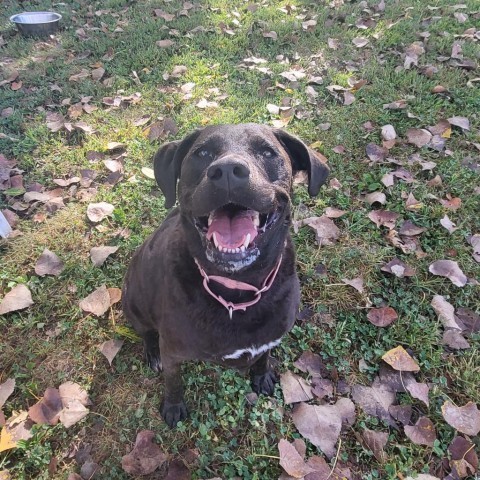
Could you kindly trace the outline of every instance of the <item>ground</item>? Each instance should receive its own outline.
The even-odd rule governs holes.
[[[313,378],[293,364],[307,350],[321,356],[336,391],[313,404],[330,403],[349,395],[353,385],[371,386],[386,352],[401,344],[419,365],[418,382],[430,384],[429,406],[405,392],[397,395],[398,403],[413,405],[413,420],[426,415],[434,424],[437,438],[428,446],[411,442],[400,423],[394,428],[356,404],[356,421],[344,430],[329,464],[349,468],[351,478],[402,479],[423,471],[444,478],[452,466],[449,445],[459,433],[443,417],[441,407],[448,400],[458,406],[479,402],[480,352],[478,328],[468,335],[468,348],[442,344],[444,325],[430,303],[439,294],[457,309],[479,310],[478,261],[472,236],[479,233],[479,132],[480,120],[478,4],[470,0],[459,6],[445,0],[430,3],[414,0],[346,2],[264,1],[252,2],[213,0],[191,4],[175,1],[19,2],[3,1],[0,31],[0,192],[0,205],[18,232],[1,242],[0,299],[19,284],[29,287],[34,305],[0,316],[0,384],[14,378],[16,387],[2,408],[5,419],[34,405],[48,389],[72,380],[86,389],[91,400],[90,413],[76,425],[34,426],[32,438],[0,453],[0,467],[17,479],[65,478],[85,465],[85,448],[100,469],[96,478],[130,478],[121,468],[121,457],[132,449],[138,431],[150,428],[169,460],[183,459],[194,478],[274,479],[280,476],[278,441],[301,438],[279,385],[273,398],[260,397],[252,406],[248,378],[239,373],[205,364],[185,365],[186,395],[191,418],[170,431],[158,413],[163,381],[143,364],[141,343],[127,325],[118,302],[99,315],[82,311],[78,302],[102,285],[118,289],[133,252],[166,215],[162,196],[151,177],[151,157],[163,142],[179,139],[195,128],[214,123],[256,122],[284,127],[327,157],[332,175],[317,198],[310,199],[302,182],[295,185],[295,241],[302,288],[302,308],[296,326],[274,353],[280,374],[290,370],[310,382]],[[6,19],[15,12],[31,10],[57,10],[63,15],[62,28],[54,37],[40,40],[20,37]],[[36,274],[35,264],[46,247],[65,263],[59,276]],[[428,271],[436,260],[455,260],[466,278],[456,283]],[[374,455],[361,439],[367,429],[388,433],[384,456]],[[377,327],[366,318],[369,310],[389,305],[399,317],[388,327]],[[100,202],[114,205],[113,213],[97,223],[87,217],[87,205]],[[90,248],[105,245],[119,247],[100,267],[92,264]],[[125,341],[110,367],[98,346],[113,339]],[[380,269],[396,257],[415,270],[413,276],[385,272]],[[377,226],[367,215],[384,210],[399,215],[394,224]],[[319,238],[302,220],[325,215]],[[424,230],[417,235],[402,235],[401,226],[408,220]],[[307,457],[323,452],[307,440]],[[163,478],[168,462],[147,478]],[[343,280],[361,279],[363,288],[356,289]],[[372,192],[381,192],[380,202],[368,203]],[[457,227],[448,229],[439,222],[446,217]],[[40,197],[24,198],[25,189],[38,192]],[[470,469],[463,478],[474,478]]]

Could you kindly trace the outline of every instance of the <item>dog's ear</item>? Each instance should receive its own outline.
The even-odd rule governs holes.
[[[326,159],[324,156],[308,147],[298,138],[280,129],[275,129],[274,133],[278,139],[287,151],[290,157],[293,171],[295,173],[298,171],[307,171],[308,177],[308,192],[310,196],[316,196],[319,192],[320,188],[325,182],[329,173],[329,169],[325,163]]]
[[[180,176],[181,166],[184,158],[199,135],[202,130],[200,129],[195,131],[180,141],[173,141],[162,146],[156,153],[153,160],[154,166],[154,171],[155,179],[165,197],[165,206],[168,210],[176,203],[176,192],[177,182]]]

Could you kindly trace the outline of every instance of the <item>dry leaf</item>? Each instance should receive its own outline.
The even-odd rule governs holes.
[[[401,235],[410,236],[416,236],[426,231],[428,229],[415,225],[412,221],[408,220],[402,224],[402,225],[399,230],[399,234]]]
[[[284,372],[286,373],[280,375],[280,381],[285,403],[288,404],[307,401],[311,400],[313,397],[310,385],[301,377],[289,371]]]
[[[438,318],[442,323],[445,328],[456,329],[460,331],[463,330],[462,325],[459,323],[457,318],[454,313],[454,309],[453,305],[448,302],[443,296],[439,295],[435,295],[431,302],[431,305],[435,311],[438,316]]]
[[[380,308],[372,308],[368,313],[367,317],[370,322],[376,326],[381,327],[385,327],[389,325],[395,321],[399,317],[395,310],[391,307],[382,307]]]
[[[56,388],[47,388],[42,399],[31,407],[28,412],[29,416],[35,423],[40,424],[56,425],[59,420],[60,414],[63,408],[62,401],[59,392]]]
[[[290,476],[301,479],[306,475],[314,471],[311,467],[307,465],[302,457],[294,446],[286,440],[282,439],[278,442],[278,447],[280,458],[280,465]]]
[[[395,129],[393,125],[387,124],[382,127],[381,132],[382,138],[386,141],[391,141],[396,139],[397,135]]]
[[[407,277],[415,275],[415,270],[406,264],[398,258],[394,258],[389,262],[385,265],[381,267],[381,270],[394,275],[399,278]]]
[[[400,215],[397,213],[384,210],[374,210],[368,213],[368,218],[371,220],[379,227],[384,226],[390,229],[394,229],[396,221]]]
[[[329,218],[339,218],[346,214],[347,212],[344,211],[336,208],[331,207],[327,207],[325,210],[325,215]]]
[[[415,361],[407,352],[402,346],[398,346],[385,353],[382,357],[383,360],[396,370],[400,371],[415,372],[419,371],[420,369],[419,365]]]
[[[4,383],[0,384],[0,409],[2,408],[9,396],[13,393],[15,386],[15,379],[8,378]]]
[[[60,258],[54,253],[47,249],[45,249],[37,261],[35,267],[35,273],[40,276],[49,275],[58,276],[64,269],[64,264]]]
[[[79,422],[81,420],[86,417],[89,411],[79,400],[74,399],[69,402],[65,405],[63,409],[60,413],[60,422],[67,428],[68,428]]]
[[[466,285],[468,279],[467,278],[459,267],[457,262],[449,260],[440,260],[433,263],[429,266],[429,270],[432,274],[445,277],[450,279],[453,284],[459,287],[462,287]]]
[[[101,221],[108,216],[111,216],[115,208],[112,204],[104,202],[98,203],[92,203],[88,205],[87,210],[87,216],[91,222],[97,223]]]
[[[363,37],[357,37],[353,39],[352,42],[357,48],[362,48],[366,46],[369,42],[369,41],[367,38]]]
[[[98,81],[102,78],[105,73],[105,69],[101,67],[100,67],[93,70],[92,69],[91,76],[94,81]]]
[[[457,117],[452,117],[447,119],[447,120],[452,126],[456,126],[464,130],[470,130],[470,124],[469,120],[465,117],[461,117],[455,116]]]
[[[414,426],[404,426],[405,432],[407,436],[413,443],[421,445],[425,445],[433,447],[434,443],[436,439],[436,433],[435,428],[431,420],[426,417],[420,417],[417,422]]]
[[[370,387],[359,385],[354,385],[352,388],[352,400],[368,414],[383,420],[388,424],[394,426],[395,424],[389,412],[389,408],[394,402],[396,398],[395,392],[381,384],[375,384]]]
[[[384,463],[386,459],[384,448],[386,446],[388,439],[388,433],[384,432],[380,432],[366,429],[362,433],[363,439],[368,449],[372,451],[375,457],[380,463]]]
[[[460,432],[470,436],[476,436],[480,431],[480,412],[475,404],[471,401],[459,408],[449,401],[446,401],[442,407],[442,413],[444,418],[448,424]]]
[[[121,462],[123,470],[131,475],[147,475],[152,473],[168,459],[168,457],[154,441],[155,433],[149,430],[143,430],[138,433],[133,450],[128,454],[122,457],[122,462]]]
[[[90,256],[92,263],[96,266],[101,266],[106,260],[109,256],[117,251],[119,247],[111,246],[101,246],[97,247],[93,247],[90,251]]]
[[[110,307],[110,295],[105,285],[102,285],[89,295],[80,301],[79,304],[80,307],[84,312],[91,313],[97,316],[102,316]]]
[[[300,224],[306,225],[315,230],[317,243],[321,246],[324,245],[330,245],[334,244],[339,237],[340,231],[333,221],[325,215],[320,216],[322,217],[312,217],[302,220]]]
[[[365,201],[370,205],[372,205],[375,203],[385,204],[387,200],[386,196],[383,192],[377,191],[378,192],[373,192],[368,194],[364,196]]]
[[[84,407],[92,404],[85,389],[78,384],[70,381],[67,381],[59,386],[58,390],[64,406],[68,405],[72,401],[76,401],[80,402]]]
[[[418,147],[422,147],[426,145],[430,142],[432,138],[432,134],[428,130],[424,129],[416,129],[412,128],[407,130],[406,134],[408,143],[413,144]]]
[[[156,42],[156,45],[160,47],[161,48],[166,48],[170,47],[174,45],[174,43],[172,40],[168,39],[163,39],[165,40],[160,40]]]
[[[361,277],[357,277],[353,279],[348,279],[342,278],[342,282],[356,289],[358,292],[363,293],[364,291],[363,282],[363,278]]]
[[[428,408],[429,404],[429,400],[428,396],[430,388],[427,384],[419,382],[413,379],[405,383],[406,390],[410,393],[412,397],[421,400]]]
[[[116,339],[112,339],[101,344],[98,348],[101,353],[106,357],[108,361],[110,366],[112,365],[112,361],[120,350],[123,345],[124,341]]]
[[[366,153],[369,159],[373,162],[382,162],[388,155],[388,149],[379,146],[373,143],[369,143],[366,147]]]
[[[30,290],[24,285],[20,284],[11,289],[3,298],[0,303],[0,315],[20,310],[27,308],[35,303],[33,302]]]
[[[469,342],[465,339],[460,331],[455,329],[449,329],[444,332],[442,339],[442,344],[445,345],[454,350],[466,349],[470,348]]]

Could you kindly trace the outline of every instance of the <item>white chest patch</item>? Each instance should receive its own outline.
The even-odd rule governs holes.
[[[270,349],[276,347],[281,342],[281,338],[273,341],[259,346],[251,345],[253,346],[247,348],[239,349],[230,354],[221,357],[225,360],[232,359],[237,359],[246,353],[251,354],[252,358],[264,353]]]

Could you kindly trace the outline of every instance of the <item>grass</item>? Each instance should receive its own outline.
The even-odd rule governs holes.
[[[466,156],[479,158],[473,142],[478,142],[480,99],[478,83],[466,84],[478,74],[443,63],[437,57],[450,55],[453,40],[478,21],[472,13],[463,25],[454,18],[451,2],[438,0],[431,11],[425,2],[413,0],[390,1],[374,27],[363,31],[351,26],[363,13],[359,4],[339,2],[335,9],[326,2],[280,1],[263,2],[254,13],[240,1],[208,0],[170,22],[152,16],[154,7],[177,14],[183,2],[71,1],[64,3],[4,1],[0,28],[6,44],[0,48],[1,71],[19,70],[22,89],[0,88],[0,110],[13,106],[13,115],[0,118],[0,153],[17,161],[26,185],[37,181],[49,189],[57,188],[52,179],[78,175],[81,169],[95,169],[97,194],[90,200],[114,203],[114,214],[96,229],[85,217],[86,206],[72,194],[63,208],[40,224],[33,220],[34,210],[20,215],[21,236],[1,243],[0,298],[17,284],[28,284],[36,304],[32,308],[0,317],[0,382],[15,377],[16,390],[3,408],[6,417],[35,403],[45,389],[71,379],[87,389],[93,402],[92,413],[74,428],[36,426],[34,438],[17,449],[0,453],[0,466],[17,479],[49,478],[48,466],[53,456],[59,461],[53,478],[63,479],[80,468],[67,453],[80,445],[91,444],[94,460],[101,465],[101,478],[127,478],[119,463],[140,429],[154,429],[157,442],[173,457],[186,458],[188,449],[196,450],[199,459],[190,466],[194,478],[270,479],[279,477],[277,441],[298,437],[279,387],[273,398],[262,398],[252,407],[245,397],[251,391],[246,376],[206,364],[185,365],[186,396],[191,418],[172,431],[165,426],[158,411],[163,385],[143,364],[141,348],[116,305],[104,318],[83,315],[77,302],[99,286],[120,287],[130,256],[166,214],[161,196],[153,182],[141,173],[162,141],[150,141],[133,122],[144,115],[172,118],[178,127],[177,139],[201,125],[236,122],[271,123],[266,104],[280,105],[284,98],[303,109],[303,118],[293,118],[287,129],[309,143],[318,142],[342,188],[325,187],[317,199],[310,199],[303,187],[296,187],[294,204],[296,215],[321,215],[327,205],[347,211],[336,223],[343,235],[335,245],[318,248],[313,232],[303,226],[295,236],[303,302],[316,315],[295,327],[275,353],[281,372],[289,368],[305,349],[320,353],[349,384],[371,384],[384,352],[400,344],[413,350],[420,364],[419,380],[433,383],[430,409],[408,396],[401,398],[434,421],[439,436],[433,449],[413,444],[400,432],[388,430],[387,461],[380,465],[355,437],[365,428],[387,431],[388,427],[357,409],[357,423],[343,435],[339,457],[360,479],[393,479],[425,471],[444,457],[455,432],[443,420],[439,408],[446,398],[461,406],[468,401],[479,403],[480,344],[478,336],[470,339],[471,349],[447,353],[441,343],[441,327],[429,303],[435,294],[445,295],[456,307],[480,308],[478,287],[474,283],[461,288],[428,273],[428,265],[439,258],[455,259],[469,278],[479,278],[479,270],[464,237],[478,232],[478,175],[461,164]],[[432,172],[409,166],[417,181],[411,185],[400,182],[387,189],[380,179],[396,165],[369,165],[365,152],[366,143],[381,143],[380,126],[392,123],[401,139],[409,128],[422,128],[453,116],[467,116],[471,123],[470,131],[455,129],[447,142],[448,156],[400,142],[389,155],[404,163],[413,152],[438,164]],[[420,238],[425,258],[406,255],[391,245],[367,216],[370,209],[361,196],[379,189],[387,194],[386,208],[428,229]],[[5,18],[21,10],[54,8],[64,15],[64,29],[51,41],[24,39],[14,32]],[[98,109],[79,118],[95,128],[94,136],[77,131],[50,133],[46,125],[46,111],[67,112],[66,97],[74,104],[87,95]],[[111,188],[104,183],[108,172],[101,161],[88,161],[88,151],[105,152],[112,140],[127,144],[123,180]],[[430,34],[421,65],[434,64],[439,70],[431,79],[417,69],[401,70],[401,53],[426,30]],[[308,103],[305,78],[292,87],[279,73],[300,67],[324,79],[314,104]],[[61,257],[67,266],[58,278],[36,277],[33,266],[45,247]],[[386,302],[398,311],[399,319],[387,329],[379,329],[366,321],[366,306]],[[348,86],[348,79],[367,80],[351,106],[344,106],[325,89],[332,84]],[[379,268],[395,256],[416,268],[416,275],[407,280],[384,275]],[[92,266],[88,254],[91,246],[119,245],[118,253],[100,268]],[[96,347],[112,337],[126,340],[111,369]],[[140,91],[141,103],[111,110],[101,103],[104,96],[129,95]],[[70,76],[101,62],[109,85],[93,80],[69,81]],[[251,55],[265,59],[270,75],[238,65]],[[462,208],[449,212],[437,201],[448,194],[462,198]],[[195,106],[203,97],[213,101],[218,94],[226,95],[217,108],[203,110]],[[463,41],[464,57],[479,59],[478,41]],[[364,294],[342,284],[342,278],[364,278]],[[423,205],[414,212],[405,209],[405,195],[412,192]],[[459,229],[450,235],[438,222],[446,213]],[[409,101],[407,110],[385,110],[382,105],[401,99]],[[317,19],[317,28],[304,32],[300,16]],[[185,99],[178,87],[190,81],[195,83],[191,98]],[[163,79],[178,64],[188,69],[180,78]],[[370,39],[369,47],[357,49],[351,41],[361,35]],[[175,46],[161,49],[154,42],[171,38]],[[328,37],[341,40],[337,51],[327,48]],[[438,173],[444,184],[435,188],[426,185]],[[16,200],[1,194],[0,207],[7,208]],[[442,84],[449,94],[433,96],[431,89]],[[276,41],[263,37],[262,32],[274,30],[279,35]],[[319,320],[325,312],[334,316],[333,326]],[[468,0],[464,12],[475,12],[475,1]],[[314,272],[319,263],[326,267],[326,276]],[[376,125],[370,133],[362,127],[369,120]],[[221,32],[221,23],[235,32],[233,36]],[[359,360],[367,361],[367,371],[359,371]],[[333,152],[336,145],[345,147],[344,155]],[[329,122],[332,128],[324,132],[318,125]],[[297,8],[289,15],[280,9],[288,6]],[[206,30],[187,34],[200,24]],[[317,453],[315,447],[308,445],[308,454]]]

